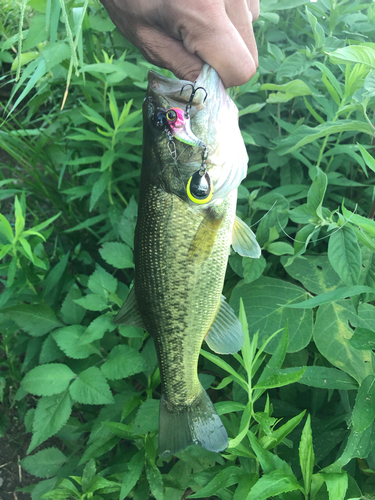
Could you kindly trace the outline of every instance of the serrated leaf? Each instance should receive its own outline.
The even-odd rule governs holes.
[[[92,311],[102,311],[109,307],[107,300],[104,296],[97,294],[90,294],[73,301],[85,309]]]
[[[111,172],[108,170],[104,172],[103,172],[99,178],[93,185],[91,190],[90,205],[89,211],[91,212],[102,195],[108,186],[110,181],[111,176]]]
[[[107,331],[112,331],[116,329],[116,326],[113,322],[113,315],[102,315],[93,320],[89,325],[81,336],[79,341],[79,345],[87,344],[97,340],[101,339]]]
[[[78,378],[74,381],[70,387],[70,393],[73,399],[79,403],[88,404],[110,404],[114,402],[113,397],[108,384],[106,380],[99,369],[98,367],[92,366],[79,374]]]
[[[269,376],[265,379],[258,382],[254,387],[256,389],[268,389],[277,387],[281,387],[299,381],[305,371],[306,367],[301,368],[297,368],[281,370],[283,369],[274,369],[273,374]]]
[[[107,297],[109,292],[115,293],[117,288],[118,282],[116,278],[102,268],[101,266],[97,265],[96,269],[89,279],[88,283],[88,287],[94,294],[98,294]]]
[[[336,474],[323,473],[321,474],[326,484],[329,496],[329,500],[343,500],[346,496],[347,491],[348,487],[348,476],[346,472],[342,472],[344,473]]]
[[[352,415],[353,427],[354,431],[359,432],[365,431],[372,423],[375,419],[375,375],[368,375],[363,381],[358,391]]]
[[[23,304],[11,307],[12,308],[3,309],[2,312],[8,314],[13,321],[21,328],[32,336],[42,336],[54,329],[63,325],[57,318],[53,310],[49,307],[42,303],[40,304],[35,304],[31,305]]]
[[[156,500],[164,500],[164,487],[163,483],[162,476],[158,468],[154,463],[147,459],[146,462],[146,474],[148,482],[150,486],[151,492]]]
[[[133,429],[134,433],[138,434],[146,434],[157,430],[159,423],[159,410],[160,400],[148,399],[139,407],[136,417],[133,423]]]
[[[133,456],[128,465],[128,470],[125,474],[123,478],[119,500],[124,500],[134,487],[136,484],[142,472],[144,464],[144,451],[140,450]]]
[[[21,466],[29,473],[40,478],[46,478],[53,477],[67,460],[66,456],[57,448],[52,447],[40,451],[33,455],[27,457],[20,461]]]
[[[302,491],[304,489],[299,484],[295,476],[286,475],[284,471],[274,470],[269,473],[269,474],[262,476],[252,488],[246,498],[246,500],[268,500],[270,497],[280,495],[280,494],[298,490]]]
[[[52,396],[46,397],[42,397],[39,401],[34,415],[33,426],[33,436],[27,452],[28,454],[44,441],[58,432],[67,421],[71,413],[72,403],[68,390],[66,392]]]
[[[63,352],[59,349],[51,333],[44,341],[41,350],[39,358],[39,364],[49,363],[63,357]]]
[[[61,316],[64,322],[69,325],[74,324],[80,324],[85,314],[85,309],[81,306],[76,303],[75,300],[81,298],[82,294],[79,288],[76,284],[73,284],[63,302],[61,309]]]
[[[116,380],[130,376],[143,371],[145,367],[144,359],[138,351],[126,345],[118,345],[112,349],[105,362],[101,367],[101,370],[105,377],[111,380]]]
[[[206,499],[216,494],[220,490],[239,483],[239,482],[247,473],[241,468],[233,466],[229,466],[220,471],[219,474],[200,490],[196,493],[192,495],[189,495],[189,498],[202,498]]]
[[[63,364],[53,363],[41,365],[34,368],[26,374],[21,383],[22,388],[28,392],[40,396],[50,396],[61,393],[63,391],[68,387],[69,383],[76,375],[69,367]]]
[[[57,344],[64,353],[68,356],[74,359],[83,359],[88,357],[93,354],[98,354],[98,351],[93,345],[89,344],[82,345],[80,341],[86,329],[85,326],[79,325],[70,325],[57,330],[52,333],[53,337]]]
[[[134,268],[133,253],[130,247],[125,244],[118,242],[105,242],[103,246],[99,251],[102,257],[106,262],[119,269],[128,268]]]

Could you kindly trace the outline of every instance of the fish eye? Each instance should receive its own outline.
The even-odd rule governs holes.
[[[163,110],[159,110],[154,113],[154,114],[151,121],[152,121],[153,126],[157,129],[161,131],[166,127],[167,123],[166,112]]]
[[[177,116],[177,114],[175,110],[173,109],[167,110],[166,117],[169,122],[172,122],[176,120]]]
[[[187,185],[186,191],[189,199],[195,203],[200,204],[204,204],[210,201],[213,195],[213,188],[209,174],[206,172],[205,174],[201,175],[200,171],[196,171],[190,178]]]

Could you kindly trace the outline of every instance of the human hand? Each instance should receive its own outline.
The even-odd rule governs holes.
[[[255,74],[258,63],[257,48],[251,23],[259,17],[259,0],[101,0],[109,15],[122,34],[140,50],[147,60],[154,64],[172,71],[178,78],[193,81],[197,78],[205,62],[211,65],[218,73],[226,87],[237,86],[245,83]]]

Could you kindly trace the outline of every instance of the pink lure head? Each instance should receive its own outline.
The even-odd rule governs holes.
[[[190,118],[186,118],[185,115],[184,111],[180,108],[170,108],[166,113],[167,122],[172,134],[174,130],[177,130],[184,127],[185,123]]]
[[[190,117],[180,108],[171,108],[166,112],[166,116],[168,127],[171,133],[175,138],[184,143],[194,146],[204,147],[204,143],[198,138],[194,135],[191,129],[190,122]]]

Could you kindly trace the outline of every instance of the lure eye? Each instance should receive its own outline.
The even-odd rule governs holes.
[[[166,114],[166,119],[167,117],[168,122],[174,122],[176,119],[177,118],[177,114],[175,110],[173,109],[169,109]]]
[[[210,201],[213,195],[213,188],[209,174],[206,172],[202,176],[199,170],[190,177],[188,182],[186,191],[189,199],[198,204],[204,204]]]
[[[152,122],[155,128],[161,131],[166,127],[167,123],[166,112],[162,110],[159,110],[153,115]]]

